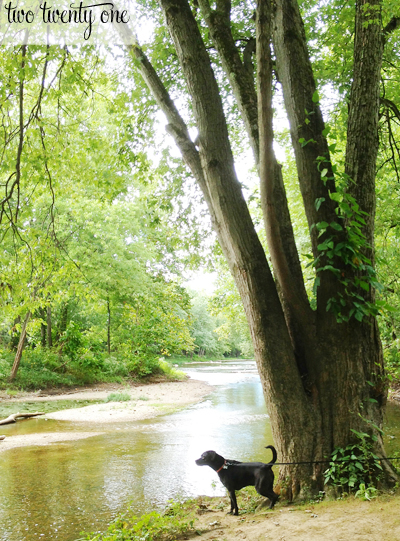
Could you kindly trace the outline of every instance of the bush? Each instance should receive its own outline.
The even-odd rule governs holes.
[[[179,370],[177,370],[167,361],[163,358],[159,358],[159,367],[163,374],[167,376],[167,377],[171,379],[182,380],[186,378],[187,377],[185,373]]]
[[[381,477],[382,467],[379,461],[379,457],[373,453],[373,442],[376,441],[376,436],[370,436],[369,434],[357,432],[353,430],[353,432],[359,440],[358,444],[349,445],[345,448],[335,448],[331,456],[331,460],[329,468],[325,472],[325,483],[337,487],[344,492],[352,492],[358,489],[361,490],[361,486],[373,487]]]

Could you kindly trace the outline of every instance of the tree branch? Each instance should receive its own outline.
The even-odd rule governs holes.
[[[392,17],[388,24],[384,27],[383,32],[385,40],[386,40],[387,36],[392,33],[400,27],[400,17]]]
[[[280,285],[279,291],[287,322],[291,331],[292,340],[295,352],[303,348],[296,345],[295,319],[294,306],[298,307],[298,314],[302,320],[311,315],[293,230],[280,166],[277,162],[272,146],[273,141],[272,120],[272,71],[268,36],[265,51],[268,56],[268,65],[258,77],[259,92],[258,101],[254,83],[254,77],[251,56],[258,46],[253,38],[246,45],[242,62],[232,36],[230,24],[230,3],[222,1],[217,5],[217,10],[211,10],[208,0],[198,0],[216,48],[220,56],[225,73],[230,82],[253,149],[257,165],[263,161],[263,172],[260,168],[261,198],[268,244],[272,259],[274,274]],[[265,129],[263,136],[263,148],[260,155],[259,125]],[[262,65],[264,57],[263,53],[257,55],[258,65]],[[264,17],[264,22],[269,28],[271,17],[269,13],[269,19]],[[266,118],[262,113],[268,111]]]
[[[364,4],[363,0],[356,3],[353,75],[353,80],[350,95],[350,103],[347,130],[346,161],[345,172],[352,180],[348,188],[349,193],[354,197],[363,211],[367,213],[365,217],[366,224],[363,229],[367,242],[372,248],[365,253],[369,259],[373,260],[375,204],[375,188],[376,162],[379,145],[378,130],[379,117],[381,70],[383,51],[382,32],[381,25],[375,22],[367,25],[373,12],[375,20],[381,16],[379,9],[381,5],[380,0],[371,0],[370,4]],[[371,7],[366,11],[366,5]]]
[[[315,258],[321,255],[317,247],[322,239],[318,237],[319,233],[315,226],[319,222],[324,221],[329,224],[336,220],[335,203],[329,198],[329,192],[336,191],[329,150],[326,137],[323,133],[325,128],[316,92],[316,85],[308,50],[304,27],[297,0],[276,0],[276,8],[274,14],[274,22],[273,41],[279,75],[283,90],[285,107],[290,124],[291,139],[295,153],[299,182],[310,232],[313,252]],[[327,169],[326,184],[322,181],[318,165],[320,157],[324,158],[323,168]],[[317,199],[324,202],[317,209],[315,203]]]
[[[257,61],[258,115],[260,146],[260,163],[259,167],[261,191],[261,198],[268,244],[275,274],[280,286],[280,293],[287,323],[300,372],[304,376],[308,373],[306,359],[310,352],[316,350],[314,339],[315,339],[314,317],[308,301],[303,279],[301,267],[294,239],[294,234],[286,199],[286,195],[281,172],[281,167],[277,162],[273,148],[272,72],[271,43],[271,2],[267,0],[259,0],[257,8],[256,26],[257,36]]]

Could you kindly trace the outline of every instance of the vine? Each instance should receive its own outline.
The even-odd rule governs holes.
[[[362,231],[366,223],[365,218],[369,215],[361,209],[355,198],[347,192],[347,188],[353,180],[343,172],[339,172],[336,165],[330,164],[331,170],[336,179],[337,191],[329,193],[330,199],[336,202],[337,221],[329,223],[322,221],[314,224],[319,233],[318,237],[325,236],[317,247],[320,254],[315,258],[310,255],[306,256],[312,260],[307,266],[313,266],[317,272],[314,284],[314,295],[320,283],[319,273],[327,270],[335,275],[342,287],[335,297],[328,299],[326,310],[334,313],[338,322],[348,322],[352,317],[361,322],[365,316],[377,316],[383,308],[390,308],[384,300],[370,301],[365,296],[372,289],[382,292],[383,286],[377,279],[376,272],[371,261],[366,254],[371,248]],[[326,184],[327,180],[334,177],[328,177],[327,158],[320,156],[317,160],[322,181]],[[315,200],[315,206],[317,211],[326,199],[322,197]],[[328,148],[333,154],[336,145],[332,144]],[[322,134],[326,136],[329,131],[328,127]]]

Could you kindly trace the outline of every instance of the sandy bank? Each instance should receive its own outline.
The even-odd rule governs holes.
[[[46,414],[45,418],[69,421],[97,423],[106,423],[135,421],[153,417],[170,412],[201,400],[204,396],[210,393],[211,387],[200,381],[188,379],[184,381],[162,383],[138,386],[131,388],[123,388],[123,392],[130,394],[132,400],[124,402],[113,402],[91,405],[81,408],[69,409]],[[106,398],[110,392],[98,391],[93,393],[92,399],[99,399]],[[74,399],[81,398],[75,393]],[[87,400],[87,395],[82,398]]]
[[[66,394],[59,394],[55,396],[43,396],[31,395],[28,400],[38,402],[38,411],[40,411],[40,401],[72,399],[70,400],[104,400],[112,392],[119,392],[130,393],[131,401],[101,403],[73,409],[68,409],[45,414],[43,418],[80,423],[77,431],[59,432],[44,432],[22,435],[13,435],[9,428],[15,425],[7,425],[8,429],[0,427],[0,434],[6,434],[6,439],[0,442],[0,452],[16,447],[32,445],[45,445],[62,441],[75,440],[94,436],[110,430],[110,423],[127,422],[133,422],[172,412],[189,405],[200,401],[211,392],[212,387],[201,381],[189,379],[183,381],[156,383],[129,387],[123,386],[101,386]],[[82,431],[82,423],[87,423],[96,427],[96,432],[90,431]],[[19,423],[33,422],[30,420],[23,420],[16,423]],[[18,398],[15,402],[26,400],[26,396],[23,400]]]

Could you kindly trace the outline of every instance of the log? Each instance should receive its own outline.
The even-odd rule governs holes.
[[[29,418],[44,414],[44,412],[27,413],[23,413],[17,412],[19,413],[12,414],[8,417],[2,420],[0,420],[0,425],[2,425],[14,423],[20,418]]]

